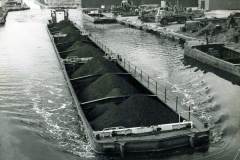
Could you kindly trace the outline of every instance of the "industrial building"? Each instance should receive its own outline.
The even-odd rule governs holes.
[[[166,2],[170,4],[179,6],[180,7],[184,7],[182,8],[187,7],[197,7],[198,5],[198,0],[166,0]]]
[[[51,7],[63,6],[67,7],[66,6],[72,7],[70,6],[80,6],[81,4],[81,0],[39,0],[43,3],[46,4]]]
[[[120,5],[122,0],[90,0],[82,0],[82,7],[86,7],[84,8],[91,7],[100,7],[102,5],[108,6],[113,5]],[[176,4],[178,3],[180,7],[198,7],[198,0],[164,0],[170,4]],[[161,4],[161,1],[163,0],[131,0],[131,3],[132,1],[134,5],[153,4]]]
[[[206,10],[236,10],[240,9],[240,0],[198,0],[199,9],[200,8]]]

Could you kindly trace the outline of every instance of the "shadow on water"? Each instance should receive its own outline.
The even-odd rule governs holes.
[[[240,87],[240,81],[239,77],[236,76],[232,74],[225,71],[223,71],[219,69],[206,64],[200,62],[194,59],[188,57],[184,57],[183,61],[184,65],[189,66],[189,64],[191,68],[197,67],[198,69],[196,70],[201,70],[205,73],[211,72],[222,78],[231,82],[235,85],[239,85]]]

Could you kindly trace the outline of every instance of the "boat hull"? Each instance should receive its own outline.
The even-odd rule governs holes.
[[[89,16],[88,14],[84,13],[83,15],[85,20],[89,21],[95,24],[106,24],[117,23],[117,20],[115,18],[105,17],[106,16],[98,18],[96,17]]]
[[[192,58],[202,63],[209,65],[213,67],[221,70],[232,74],[236,76],[240,77],[240,65],[234,64],[226,61],[222,59],[217,58],[202,51],[196,48],[197,47],[205,46],[209,46],[209,48],[220,47],[224,47],[224,45],[222,44],[213,44],[209,45],[196,45],[198,46],[187,45],[185,46],[185,50],[184,54],[187,58],[188,57]],[[231,51],[230,49],[227,50]]]

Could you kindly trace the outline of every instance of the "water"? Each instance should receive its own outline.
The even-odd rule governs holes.
[[[17,159],[21,160],[36,159],[85,159],[90,158],[94,155],[90,151],[90,147],[83,133],[82,129],[78,120],[77,113],[75,109],[65,81],[54,51],[46,30],[46,24],[50,14],[49,10],[42,10],[31,1],[26,1],[33,8],[28,11],[9,13],[6,25],[0,28],[0,48],[1,52],[0,57],[0,160],[10,160]]]
[[[36,160],[51,159],[105,159],[105,157],[96,156],[91,150],[90,146],[84,135],[74,106],[51,43],[46,31],[46,24],[50,14],[48,10],[42,10],[30,0],[25,0],[33,8],[28,11],[10,13],[5,26],[0,28],[0,48],[1,52],[0,57],[0,160],[11,160],[16,159],[21,160],[32,159]],[[139,67],[156,79],[161,84],[166,85],[174,92],[179,93],[183,99],[182,103],[190,106],[199,114],[198,116],[210,122],[214,129],[212,143],[213,143],[210,152],[224,145],[230,139],[227,147],[225,147],[228,158],[232,160],[239,146],[239,111],[240,113],[239,104],[240,87],[221,77],[215,74],[199,68],[198,66],[186,64],[183,58],[183,51],[175,44],[145,32],[127,28],[119,25],[100,25],[96,27],[89,23],[83,25],[90,31],[101,39],[113,50],[126,57]],[[168,159],[190,159],[202,157],[202,153],[192,155],[174,156]],[[78,23],[80,23],[81,17],[77,16]],[[214,159],[208,156],[203,159]]]

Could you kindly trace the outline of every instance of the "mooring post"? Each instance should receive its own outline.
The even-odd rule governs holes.
[[[179,113],[179,124],[181,121],[181,113]]]
[[[167,100],[167,89],[165,87],[165,104]]]
[[[124,59],[124,69],[125,67],[125,57]]]
[[[142,69],[141,71],[141,82],[142,80]]]
[[[176,112],[178,112],[178,95],[176,98]]]

